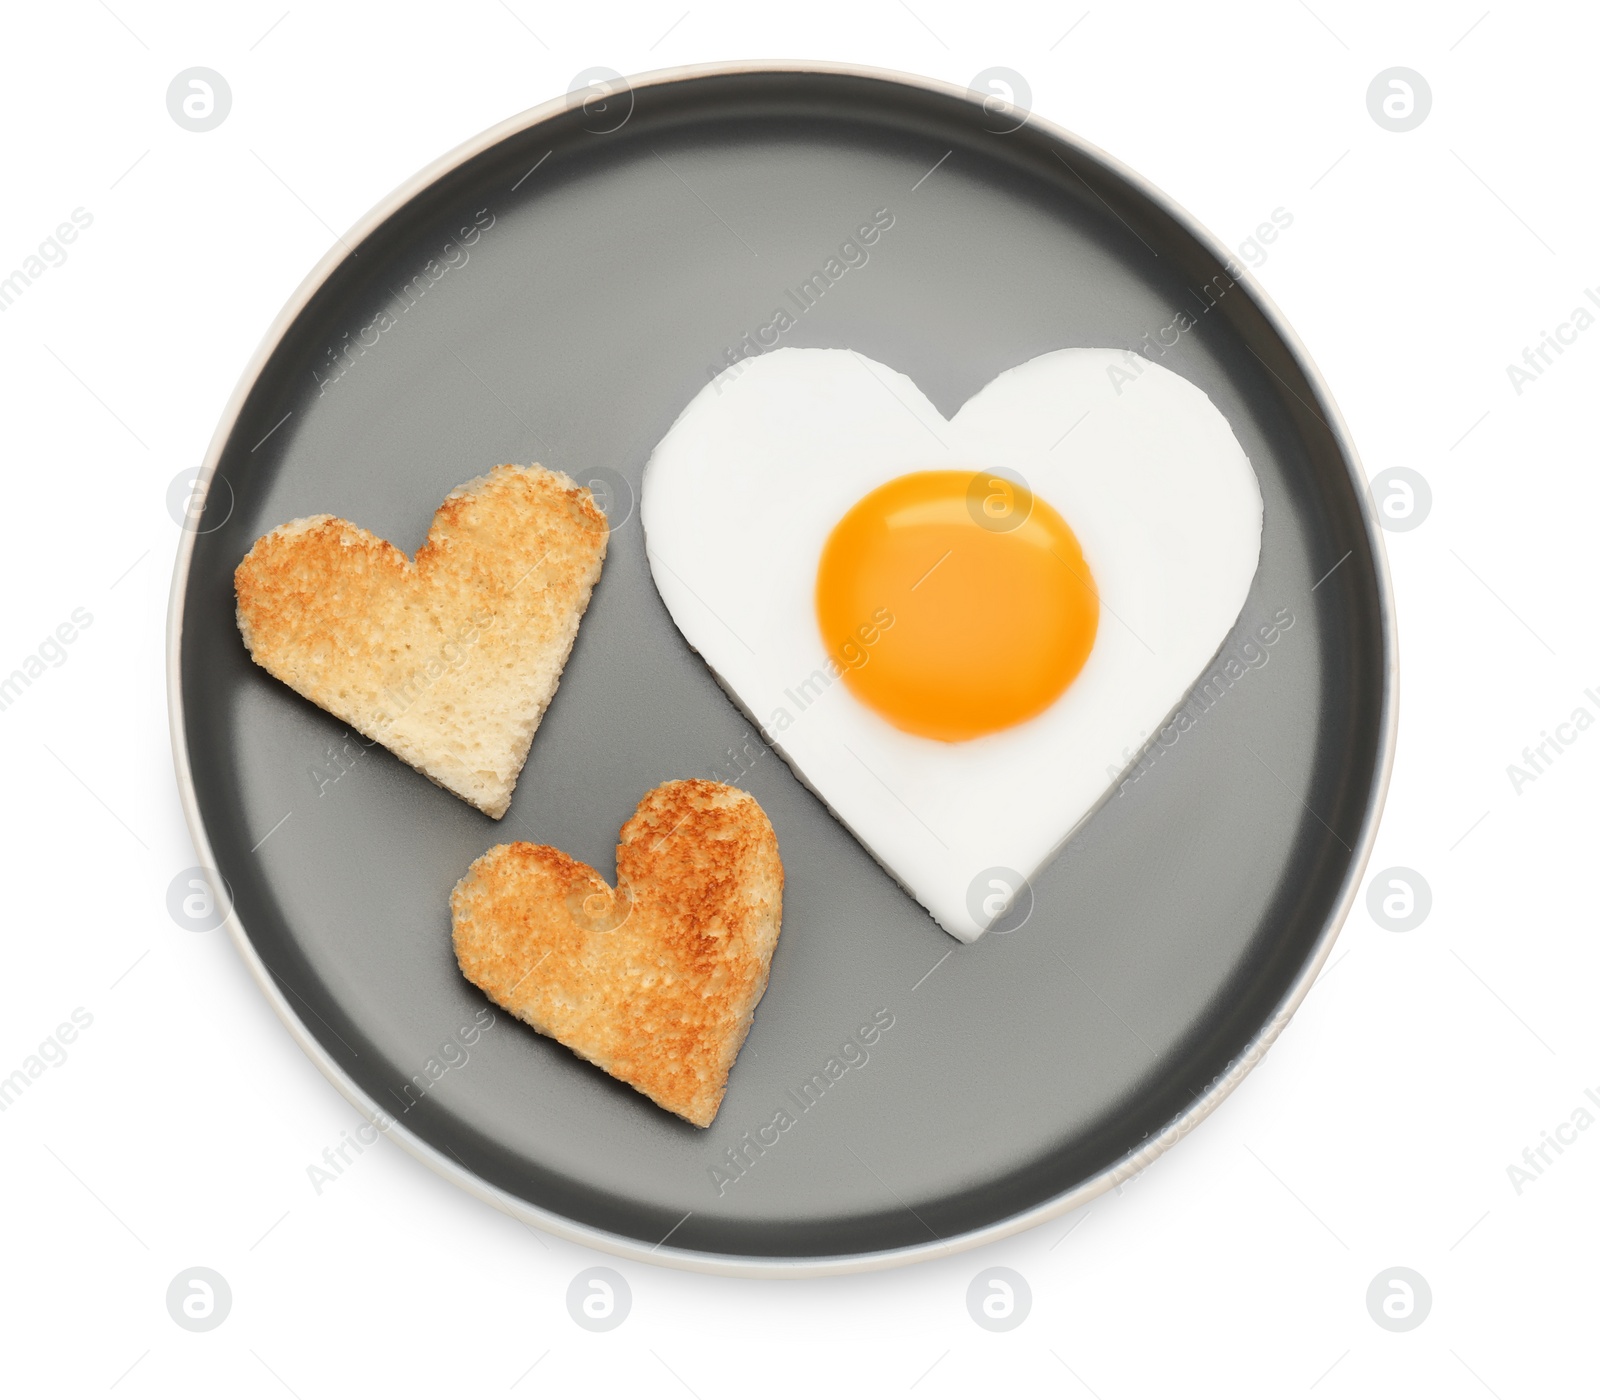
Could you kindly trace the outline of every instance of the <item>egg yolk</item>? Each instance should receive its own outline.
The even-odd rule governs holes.
[[[1046,710],[1081,671],[1094,644],[1099,618],[1099,598],[1079,543],[1061,514],[1024,487],[991,473],[943,470],[908,473],[879,486],[856,503],[835,526],[825,543],[817,575],[816,608],[822,636],[849,689],[863,703],[902,731],[953,743],[1014,726]]]

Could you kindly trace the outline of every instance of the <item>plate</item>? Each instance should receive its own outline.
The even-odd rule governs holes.
[[[1066,1211],[1135,1173],[1207,1115],[1272,1044],[1327,957],[1370,850],[1390,766],[1396,711],[1395,627],[1382,547],[1355,453],[1325,386],[1281,316],[1220,243],[1147,183],[1083,141],[993,98],[918,78],[822,64],[678,70],[590,88],[507,121],[432,165],[376,208],[314,270],[276,321],[222,417],[176,567],[169,628],[169,683],[177,774],[198,854],[218,888],[232,938],[278,1014],[324,1074],[390,1137],[450,1179],[533,1225],[623,1256],[727,1273],[791,1275],[886,1267],[989,1241]],[[784,345],[849,347],[910,375],[947,416],[1000,371],[1064,345],[1129,347],[1198,383],[1224,413],[1258,473],[1265,503],[1261,566],[1192,724],[1163,731],[1034,886],[1026,923],[963,947],[944,934],[801,785],[683,641],[652,586],[636,506],[647,455],[690,398],[809,281]],[[497,463],[539,461],[591,483],[614,521],[606,567],[506,818],[493,823],[252,665],[235,628],[231,572],[258,535],[295,516],[331,511],[413,551],[446,491]],[[784,924],[767,991],[714,1126],[697,1131],[503,1013],[494,1016],[453,964],[447,896],[469,863],[493,843],[525,838],[565,849],[611,877],[618,829],[647,788],[685,776],[717,776],[752,791],[773,820],[787,870]],[[818,294],[813,276],[874,216],[890,226]]]

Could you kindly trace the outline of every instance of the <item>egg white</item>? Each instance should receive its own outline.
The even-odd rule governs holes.
[[[851,350],[783,349],[741,363],[699,392],[658,445],[645,472],[640,509],[655,583],[679,628],[797,774],[946,931],[967,942],[981,935],[999,906],[974,897],[974,881],[999,867],[1031,879],[1098,803],[1146,740],[1170,717],[1238,619],[1258,565],[1263,507],[1256,475],[1222,414],[1194,383],[1118,349],[1066,349],[1046,354],[1000,374],[947,421],[908,377]],[[1063,515],[1080,542],[1102,603],[1097,638],[1083,670],[1050,709],[1022,725],[956,744],[901,732],[855,698],[830,662],[814,611],[817,568],[825,540],[845,512],[874,487],[910,471],[1008,469]]]

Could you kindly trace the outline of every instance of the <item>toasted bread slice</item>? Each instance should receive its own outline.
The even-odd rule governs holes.
[[[540,721],[556,690],[607,550],[608,523],[588,492],[559,471],[503,465],[451,492],[435,515],[426,541],[412,561],[396,546],[345,520],[323,514],[289,522],[259,539],[235,571],[238,626],[254,660],[271,674],[495,819],[504,815]]]
[[[494,847],[473,864],[451,895],[454,949],[463,974],[503,1008],[696,1126],[709,1126],[719,1109],[730,1071],[764,992],[781,923],[783,871],[774,830],[754,797],[707,779],[668,782],[646,794],[620,833],[615,891],[591,867],[551,847],[522,842]]]

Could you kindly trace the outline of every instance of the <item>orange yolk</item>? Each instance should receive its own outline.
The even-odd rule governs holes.
[[[817,576],[816,607],[823,638],[848,687],[858,699],[900,730],[944,741],[963,741],[1021,723],[1050,707],[1082,669],[1094,644],[1099,618],[1098,593],[1076,537],[1057,511],[1023,487],[991,474],[944,470],[905,474],[875,489],[855,504],[835,526],[824,546]]]

